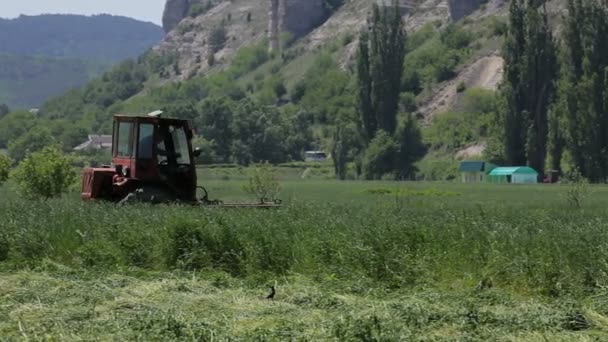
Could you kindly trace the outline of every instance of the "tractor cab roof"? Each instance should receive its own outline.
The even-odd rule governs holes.
[[[158,124],[162,124],[160,123],[166,124],[181,125],[188,124],[189,120],[180,119],[174,118],[168,118],[157,116],[137,116],[121,114],[117,114],[113,116],[115,121],[132,122],[144,122]]]

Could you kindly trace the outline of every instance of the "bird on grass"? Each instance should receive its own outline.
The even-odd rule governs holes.
[[[274,297],[276,293],[275,287],[274,285],[270,287],[270,292],[266,298],[267,299],[274,301]]]

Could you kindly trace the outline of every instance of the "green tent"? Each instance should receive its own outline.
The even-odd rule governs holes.
[[[490,183],[497,183],[530,184],[534,184],[538,183],[538,172],[533,169],[529,167],[497,167],[492,170],[489,175],[488,179]]]

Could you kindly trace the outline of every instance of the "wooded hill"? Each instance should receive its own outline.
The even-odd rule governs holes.
[[[160,27],[151,23],[145,23],[129,18],[106,15],[88,16],[68,15],[42,15],[40,16],[24,16],[14,19],[0,19],[0,103],[5,103],[12,107],[37,107],[51,97],[59,95],[70,89],[81,86],[119,61],[139,55],[161,40],[164,34]]]

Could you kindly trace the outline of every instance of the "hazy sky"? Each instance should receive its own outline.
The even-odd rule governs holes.
[[[72,14],[83,14],[88,15],[105,13],[130,17],[145,21],[153,22],[157,24],[161,24],[161,19],[164,6],[166,0],[15,0],[0,0],[0,17],[7,18],[11,18],[18,17],[20,14],[33,15],[49,13]]]

